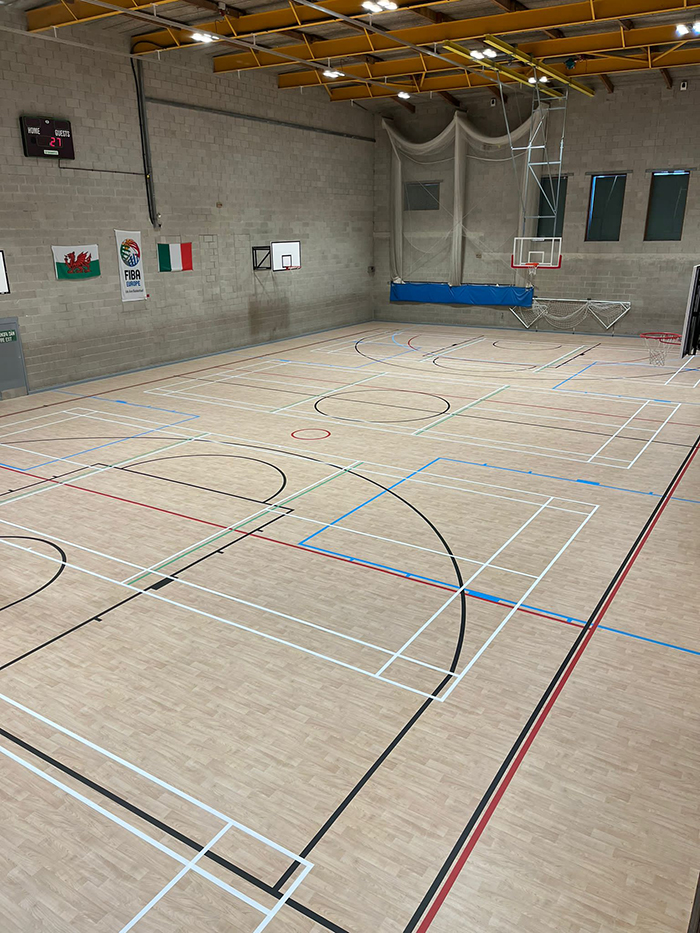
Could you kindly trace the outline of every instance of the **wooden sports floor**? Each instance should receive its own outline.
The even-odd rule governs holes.
[[[700,868],[700,362],[692,358],[652,367],[640,339],[369,323],[37,394],[0,405],[0,790],[3,830],[0,845],[0,929],[5,933],[245,933],[489,933],[688,933]]]

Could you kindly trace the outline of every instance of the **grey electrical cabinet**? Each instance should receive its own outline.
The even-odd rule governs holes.
[[[0,318],[0,399],[27,394],[27,380],[18,318]]]

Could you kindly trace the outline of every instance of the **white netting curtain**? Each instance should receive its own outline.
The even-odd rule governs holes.
[[[392,145],[390,196],[390,267],[392,282],[403,282],[405,278],[416,281],[435,281],[458,285],[462,283],[466,206],[467,164],[469,159],[478,158],[482,161],[510,161],[510,150],[505,159],[503,149],[530,137],[530,130],[546,119],[547,108],[538,108],[519,126],[508,134],[490,138],[473,126],[463,114],[456,113],[451,123],[433,139],[422,143],[414,143],[402,136],[388,120],[381,121]],[[469,149],[479,151],[479,158],[469,154]]]

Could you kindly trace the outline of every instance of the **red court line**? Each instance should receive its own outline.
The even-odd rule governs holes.
[[[423,933],[427,931],[462,870],[529,749],[590,641],[596,629],[602,620],[647,541],[667,505],[691,464],[700,447],[700,438],[684,466],[667,492],[661,505],[645,533],[629,557],[621,574],[602,605],[584,636],[578,649],[571,660],[507,771],[463,849],[418,927],[415,933]]]
[[[278,348],[267,353],[217,364],[183,373],[171,374],[156,379],[148,380],[98,392],[88,395],[76,396],[75,401],[93,398],[110,393],[120,391],[126,391],[133,388],[195,373],[208,371],[212,369],[235,365],[271,356],[278,352]],[[70,401],[61,401],[19,410],[0,415],[1,418],[19,415],[36,410],[40,410],[58,405],[68,405]],[[311,342],[290,348],[288,352],[351,337],[359,335],[352,334]],[[360,331],[360,335],[364,333],[372,332],[372,329]],[[178,365],[177,361],[166,366],[174,366]],[[238,352],[233,347],[229,352]],[[119,374],[115,374],[112,378],[119,378]],[[292,340],[296,338],[288,338]]]

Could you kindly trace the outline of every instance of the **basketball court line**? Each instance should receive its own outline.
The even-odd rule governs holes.
[[[203,869],[194,869],[202,876],[238,899],[264,914],[265,918],[252,933],[259,933],[285,904],[313,867],[311,862],[233,818],[116,754],[35,711],[4,694],[0,693],[0,701],[26,714],[153,784],[222,821],[225,825],[209,844],[199,849],[198,855],[202,858],[224,834],[233,828],[297,863],[303,871],[271,909],[265,907]],[[0,753],[20,764],[35,774],[144,841],[168,855],[191,871],[199,859],[189,861],[117,816],[8,750],[0,745]],[[172,883],[164,888],[160,896],[172,887]],[[134,925],[135,917],[127,928]],[[143,916],[145,909],[137,917]]]
[[[159,382],[172,377],[164,376],[157,379],[143,381],[138,383],[133,383],[125,386],[121,386],[84,396],[76,396],[76,400],[99,397],[105,394],[117,391],[127,391],[134,388]],[[260,355],[214,365],[193,370],[188,373],[202,372],[228,365],[241,363],[269,357],[276,352],[275,350]],[[290,348],[291,351],[305,349],[311,346],[315,346],[321,343],[328,343],[343,337],[336,337],[304,344],[302,346]],[[121,373],[108,376],[98,376],[72,385],[87,384],[109,378],[120,378]],[[40,410],[65,403],[59,402],[51,403],[24,410],[29,411]],[[220,352],[224,354],[241,352],[244,348],[234,348]],[[8,412],[7,414],[1,414],[0,418],[11,417],[12,413]],[[281,339],[288,340],[303,339],[304,334],[299,337]],[[178,363],[161,364],[167,367],[179,365]],[[359,334],[373,332],[371,328]],[[147,367],[144,371],[148,371],[158,367]],[[267,346],[270,342],[256,345],[257,346]],[[42,391],[54,391],[48,389]]]
[[[613,600],[618,592],[671,498],[697,453],[700,443],[700,435],[668,484],[662,496],[642,528],[576,640],[570,649],[510,750],[418,907],[402,933],[426,933],[462,870],[529,749]]]

